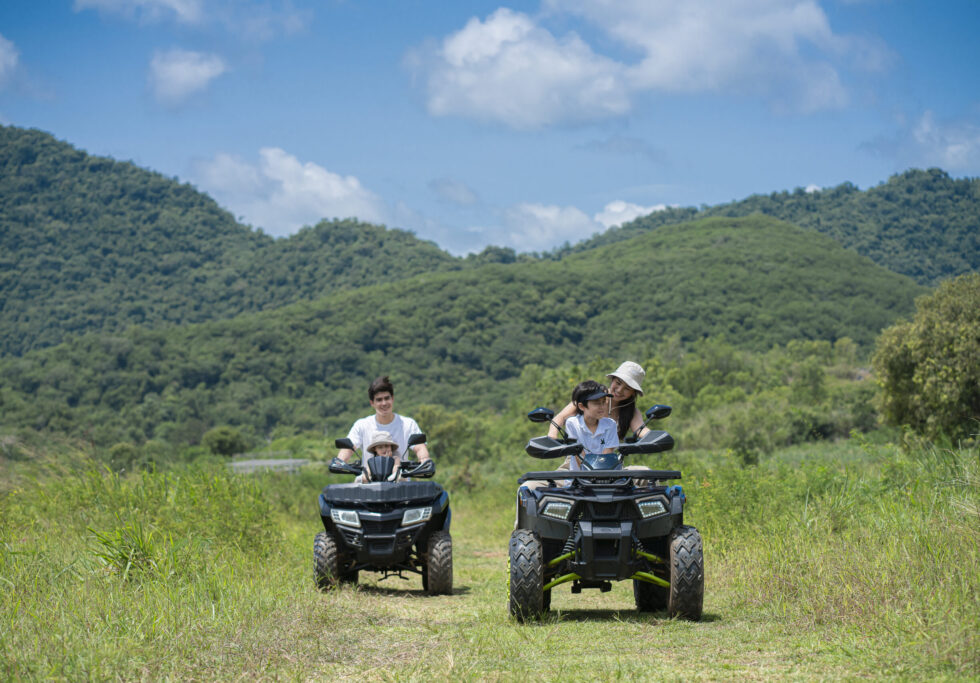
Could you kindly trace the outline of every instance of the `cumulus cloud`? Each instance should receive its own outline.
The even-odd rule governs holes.
[[[811,194],[819,192],[823,189],[821,186],[814,184],[809,184],[805,189],[805,193]]]
[[[384,222],[386,211],[383,202],[374,194],[362,186],[356,177],[339,175],[311,162],[305,162],[279,148],[262,148],[257,165],[227,154],[218,154],[212,159],[197,163],[197,180],[199,185],[245,221],[273,235],[282,236],[294,233],[303,226],[315,224],[322,219],[355,217],[366,222]]]
[[[460,181],[448,178],[441,178],[433,180],[429,184],[429,188],[443,201],[460,206],[473,206],[479,203],[479,197],[475,191],[464,183]]]
[[[848,97],[841,75],[841,69],[872,70],[886,67],[891,53],[878,41],[835,33],[817,0],[617,0],[545,0],[545,12],[540,18],[501,8],[482,21],[474,17],[463,28],[445,38],[438,47],[412,53],[410,62],[422,73],[428,90],[428,108],[434,115],[459,115],[502,122],[517,128],[531,128],[553,123],[599,119],[627,113],[637,92],[686,93],[723,92],[764,97],[776,107],[806,112],[847,105]],[[542,25],[550,18],[565,19],[572,14],[609,37],[609,46],[623,54],[637,55],[633,61],[619,60],[598,54],[574,32],[557,37]]]
[[[223,60],[217,55],[175,49],[155,53],[150,64],[149,81],[155,96],[160,102],[170,105],[175,105],[184,101],[194,94],[206,89],[212,80],[226,72],[227,68]]]
[[[643,206],[619,200],[614,200],[606,205],[603,210],[594,216],[594,220],[606,228],[624,224],[642,216],[658,211],[666,210],[666,205],[662,204],[651,206]]]
[[[597,54],[574,33],[558,39],[523,13],[500,8],[483,21],[474,17],[459,31],[445,38],[438,47],[413,52],[408,59],[426,77],[428,90],[428,110],[435,115],[458,115],[503,122],[516,128],[529,129],[558,120],[586,121],[624,113],[629,109],[629,94],[622,80],[623,67],[612,60]]]
[[[19,62],[19,52],[14,43],[0,35],[0,87],[2,87],[11,80]]]
[[[503,236],[507,244],[520,252],[546,250],[567,241],[572,243],[582,240],[603,229],[603,225],[590,217],[576,207],[522,203],[505,211],[505,228]]]

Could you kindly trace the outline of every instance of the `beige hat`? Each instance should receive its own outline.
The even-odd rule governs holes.
[[[639,394],[643,395],[641,384],[645,377],[645,371],[638,363],[631,361],[624,361],[614,372],[606,375],[609,378],[618,378]]]
[[[397,453],[399,447],[398,443],[394,440],[388,432],[383,430],[374,432],[371,437],[366,450],[371,453],[374,454],[376,447],[385,444],[390,444],[392,447],[394,452]]]

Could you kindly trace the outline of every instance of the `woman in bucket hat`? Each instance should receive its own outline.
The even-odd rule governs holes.
[[[610,394],[608,416],[616,422],[618,436],[621,441],[631,429],[640,437],[648,430],[643,426],[644,418],[636,406],[636,395],[643,395],[642,383],[645,378],[645,371],[637,362],[625,361],[615,370],[605,376],[611,380],[608,389]],[[574,403],[569,403],[553,418],[556,424],[563,426],[568,419],[577,413]],[[558,429],[552,425],[549,429],[549,436],[558,437]]]

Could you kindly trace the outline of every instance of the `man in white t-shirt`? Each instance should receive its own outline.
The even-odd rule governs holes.
[[[375,409],[375,414],[356,421],[347,436],[353,444],[355,449],[362,450],[365,461],[371,456],[364,448],[370,441],[375,432],[386,431],[398,446],[394,456],[402,463],[407,457],[409,435],[422,433],[417,423],[412,418],[396,414],[393,410],[393,386],[386,375],[375,379],[371,384],[368,391],[370,404]],[[411,447],[420,463],[430,459],[428,450],[424,443]],[[354,450],[344,448],[338,452],[337,457],[345,462],[349,461],[354,454]]]

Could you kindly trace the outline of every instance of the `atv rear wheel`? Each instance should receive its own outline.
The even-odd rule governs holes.
[[[509,601],[511,614],[520,621],[524,621],[538,618],[544,610],[543,579],[544,569],[542,544],[537,533],[519,528],[512,533],[509,548]]]
[[[314,543],[314,577],[317,588],[322,591],[328,590],[335,586],[340,575],[339,568],[339,559],[336,541],[331,535],[325,532],[321,532],[316,535]]]
[[[453,583],[452,540],[449,531],[440,530],[432,533],[428,539],[426,565],[423,571],[423,585],[430,595],[451,594]]]
[[[696,621],[702,617],[704,582],[702,538],[696,528],[689,526],[679,526],[670,535],[670,587],[667,608],[669,615]]]

